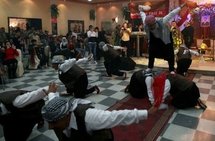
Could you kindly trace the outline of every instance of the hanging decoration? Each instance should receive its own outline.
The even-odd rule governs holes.
[[[130,20],[130,12],[128,6],[124,6],[123,8],[122,6],[122,14],[124,19],[126,20]]]
[[[95,10],[93,9],[92,8],[89,12],[90,21],[91,20],[95,20],[95,16],[96,18],[95,14]]]
[[[59,15],[59,10],[56,4],[52,4],[50,7],[51,13],[51,17],[53,18],[57,18]]]
[[[50,7],[51,15],[51,19],[52,33],[53,35],[57,35],[58,34],[57,29],[57,18],[59,15],[59,10],[57,5],[56,4],[52,4]]]

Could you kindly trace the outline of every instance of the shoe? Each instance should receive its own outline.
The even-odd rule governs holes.
[[[170,72],[171,75],[175,75],[176,73],[173,71]]]
[[[124,91],[125,93],[129,93],[129,86],[131,85],[127,85]]]
[[[123,79],[124,81],[127,77],[127,73],[125,71],[123,75]]]
[[[89,54],[88,58],[87,56],[88,61],[91,61],[93,58],[93,54],[91,54],[93,53]]]
[[[37,129],[39,129],[43,127],[44,125],[44,120],[40,120],[42,121],[39,121],[37,125]]]
[[[94,60],[93,64],[97,65],[97,62],[95,61]]]
[[[94,86],[95,89],[97,94],[101,93],[100,92],[100,90],[98,86]]]
[[[104,74],[101,76],[106,77],[112,77],[112,75]]]
[[[152,72],[152,69],[150,68],[148,68],[144,71],[147,72]]]

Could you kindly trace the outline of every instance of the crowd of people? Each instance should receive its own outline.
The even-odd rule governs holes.
[[[121,72],[123,69],[128,71],[134,69],[136,64],[130,59],[132,52],[130,41],[130,37],[132,30],[128,23],[125,22],[121,27],[116,26],[114,43],[110,44],[104,31],[99,31],[98,27],[89,26],[89,30],[84,34],[76,34],[71,31],[65,36],[50,36],[47,31],[43,32],[33,29],[27,32],[17,29],[9,35],[1,27],[0,37],[2,58],[0,58],[0,63],[7,66],[9,78],[17,78],[16,72],[18,65],[16,57],[20,55],[17,49],[21,50],[22,54],[29,53],[28,69],[39,69],[50,65],[58,71],[58,76],[61,82],[65,85],[67,93],[73,97],[71,98],[62,97],[57,91],[59,86],[52,81],[47,87],[30,92],[16,91],[10,91],[0,94],[0,123],[3,127],[6,141],[12,141],[15,135],[17,140],[24,141],[28,138],[35,124],[42,125],[44,120],[48,122],[49,128],[54,130],[59,140],[64,141],[68,140],[113,141],[114,139],[111,128],[121,125],[128,125],[134,123],[138,123],[142,120],[146,119],[158,110],[167,109],[169,103],[178,108],[183,108],[192,107],[198,105],[205,109],[206,107],[199,98],[200,96],[199,90],[194,82],[185,78],[184,74],[188,69],[191,62],[186,65],[186,69],[182,70],[185,57],[180,57],[187,52],[193,52],[189,50],[190,44],[186,42],[184,46],[180,46],[177,62],[178,67],[175,71],[174,63],[175,63],[174,49],[171,31],[167,23],[187,4],[183,4],[158,21],[154,16],[144,14],[144,6],[139,6],[140,14],[143,20],[144,29],[147,32],[149,60],[147,69],[134,72],[131,78],[130,83],[124,90],[136,98],[143,98],[147,97],[151,104],[151,109],[140,109],[112,111],[97,109],[91,106],[92,102],[84,99],[91,93],[95,92],[99,95],[100,91],[98,85],[88,89],[88,79],[86,71],[78,65],[81,63],[87,63],[96,64],[100,57],[104,56],[104,64],[108,77],[115,75],[122,76],[124,80],[127,77],[125,72]],[[154,58],[162,58],[168,61],[169,67],[169,73],[153,74]],[[44,97],[48,97],[45,105]],[[171,102],[166,102],[170,96]],[[61,59],[55,56],[63,56]],[[14,134],[13,138],[9,132]],[[193,54],[198,55],[195,51]],[[190,54],[188,56],[190,60]]]

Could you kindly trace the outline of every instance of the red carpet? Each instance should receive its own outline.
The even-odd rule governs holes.
[[[113,130],[115,141],[155,141],[162,131],[162,130],[168,122],[170,118],[174,112],[174,107],[170,106],[167,110],[160,110],[156,113],[154,115],[150,115],[147,120],[144,120],[137,124],[133,124],[128,126],[120,126],[113,128]],[[133,108],[140,109],[149,109],[151,105],[150,104],[147,98],[145,99],[137,99],[130,97],[132,96],[127,96],[127,97],[123,99],[108,109],[111,110],[130,109],[135,109]],[[192,74],[189,74],[188,79],[192,79],[196,75]]]

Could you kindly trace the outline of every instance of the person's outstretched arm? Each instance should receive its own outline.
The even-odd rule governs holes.
[[[51,93],[56,93],[58,86],[54,83],[50,83],[48,88],[41,88],[37,90],[29,92],[27,92],[24,94],[17,96],[15,100],[14,99],[13,104],[15,107],[22,108],[30,104],[40,100],[44,98],[44,97],[49,95]]]
[[[128,125],[134,123],[139,123],[139,121],[146,119],[147,119],[148,115],[148,111],[146,110],[136,110],[138,109],[130,110],[121,110],[115,111],[117,110],[112,111],[108,111],[100,110],[92,108],[93,109],[88,109],[86,112],[85,120],[87,131],[91,132],[89,131],[104,129],[111,128],[120,125]]]
[[[76,60],[76,58],[72,58],[72,59],[65,60],[65,62],[64,63],[60,65],[59,69],[64,73],[68,71],[74,64],[78,64],[85,63],[90,59],[87,58],[83,58]]]
[[[186,6],[186,3],[183,4],[177,8],[173,10],[168,14],[164,17],[163,18],[163,23],[165,23],[165,24],[169,22],[173,17],[177,15],[184,6]]]

